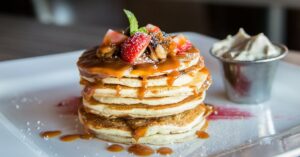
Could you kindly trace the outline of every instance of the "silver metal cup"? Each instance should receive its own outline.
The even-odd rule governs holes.
[[[223,79],[227,96],[230,100],[238,103],[247,104],[257,104],[266,101],[270,98],[273,80],[275,76],[276,70],[278,66],[279,60],[283,58],[288,52],[287,46],[282,45],[274,44],[282,50],[282,52],[279,56],[266,59],[257,60],[253,61],[241,61],[231,60],[215,56],[210,50],[210,54],[219,60],[222,67]]]

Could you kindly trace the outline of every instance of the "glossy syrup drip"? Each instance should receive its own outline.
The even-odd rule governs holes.
[[[107,147],[107,149],[108,151],[113,152],[120,152],[124,150],[124,147],[122,145],[114,144]]]
[[[131,153],[132,153],[139,156],[148,156],[154,154],[154,150],[150,147],[145,145],[139,144],[135,144],[133,145],[128,148],[128,152]]]
[[[195,73],[193,72],[189,72],[188,75],[192,77],[196,76],[195,75]]]
[[[200,130],[201,131],[206,131],[207,130],[209,125],[209,121],[207,119],[204,124]]]
[[[171,148],[167,147],[160,147],[157,151],[158,154],[163,155],[169,155],[173,153],[173,150]]]
[[[119,85],[117,85],[116,88],[116,95],[117,97],[121,96],[120,92],[122,89],[123,88]]]
[[[203,131],[197,131],[196,133],[197,137],[201,139],[205,139],[209,138],[209,134],[207,132]]]
[[[47,138],[52,138],[60,135],[61,133],[61,131],[57,130],[53,131],[46,131],[41,133],[41,137],[44,138],[49,139]]]
[[[176,71],[173,71],[167,75],[167,82],[168,86],[172,86],[175,80],[180,76],[180,72]]]
[[[167,58],[164,62],[160,62],[155,64],[149,63],[142,64],[138,64],[133,66],[133,71],[132,69],[131,74],[142,76],[149,76],[154,74],[157,73],[165,72],[171,70],[177,69],[180,65],[180,58],[178,57],[167,57]]]
[[[96,75],[101,74],[100,78],[101,77],[113,76],[116,77],[122,77],[126,71],[130,70],[132,67],[131,65],[123,61],[119,58],[98,58],[96,54],[96,49],[91,49],[93,50],[87,51],[78,59],[77,65],[78,65],[81,75],[89,74]]]
[[[70,142],[78,139],[89,140],[93,139],[94,137],[94,135],[90,134],[72,134],[68,135],[65,135],[60,137],[60,140],[64,142]]]
[[[68,142],[73,141],[78,139],[89,140],[94,138],[94,135],[90,134],[71,134],[67,135],[64,135],[60,137],[60,140],[64,142]],[[61,135],[62,132],[58,130],[54,130],[56,131],[47,131],[43,132],[40,134],[42,138],[51,138]]]
[[[196,132],[197,137],[201,139],[205,139],[209,138],[209,135],[206,131],[208,127],[209,123],[208,119],[207,121],[206,119],[205,122],[201,129]]]
[[[142,78],[141,86],[142,87],[138,88],[138,93],[137,94],[139,99],[143,99],[145,94],[147,90],[147,77],[145,76],[143,77]]]
[[[156,94],[160,91],[157,90],[151,90],[152,93]]]
[[[133,132],[133,138],[137,141],[140,139],[138,138],[144,137],[147,131],[147,127],[142,127],[135,129]]]
[[[193,92],[194,96],[197,96],[199,94],[198,90],[196,86],[191,86],[192,89],[193,87]]]
[[[79,69],[81,75],[89,77],[103,78],[106,77],[115,77],[119,78],[124,76],[130,74],[138,76],[150,76],[158,73],[162,73],[179,68],[181,64],[187,66],[191,60],[192,60],[196,57],[199,57],[199,50],[193,48],[184,55],[172,56],[168,56],[164,61],[153,63],[143,63],[134,65],[127,63],[123,61],[119,57],[105,58],[101,58],[97,57],[96,52],[96,48],[91,50],[84,52],[82,56],[78,59],[77,65]]]
[[[68,135],[65,135],[60,137],[60,140],[64,142],[70,142],[75,140],[80,139],[80,135],[78,134],[72,134]]]

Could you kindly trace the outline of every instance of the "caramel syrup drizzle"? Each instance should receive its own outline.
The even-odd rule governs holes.
[[[209,138],[209,134],[207,132],[203,131],[197,131],[196,134],[198,137],[198,138],[205,139]]]
[[[198,90],[196,86],[190,86],[193,88],[193,92],[194,96],[197,96],[199,94]]]
[[[206,131],[208,127],[209,123],[209,122],[210,121],[206,120],[204,125],[203,125],[201,129],[196,132],[197,137],[202,139],[206,139],[210,137],[208,133]]]
[[[137,143],[140,138],[145,136],[147,131],[147,127],[140,127],[134,130],[132,135],[133,137],[136,141]]]
[[[70,142],[76,140],[80,138],[80,135],[78,134],[72,134],[68,135],[65,135],[60,137],[60,140],[64,142]]]
[[[140,144],[133,144],[128,148],[128,152],[140,156],[148,156],[154,154],[154,152],[155,152],[152,148],[146,145]],[[78,139],[83,139],[88,140],[94,138],[94,135],[90,134],[70,134],[68,135],[64,135],[60,137],[60,140],[63,142],[69,142],[74,141]],[[41,133],[41,137],[46,138],[51,138],[57,136],[61,134],[61,131],[57,130],[53,131],[46,131]],[[109,146],[106,149],[111,152],[120,152],[124,150],[124,146],[118,144],[114,144]],[[156,150],[157,153],[161,155],[169,155],[173,153],[173,151],[171,148],[167,147],[160,147],[160,148]],[[138,138],[144,136],[147,130],[147,128],[146,127],[142,127],[135,130],[135,139],[138,140]],[[201,138],[206,138],[202,136],[206,134],[201,133]],[[200,134],[200,132],[198,133],[197,131],[197,134]]]
[[[175,80],[179,77],[181,73],[177,71],[173,71],[167,75],[167,84],[168,86],[172,86]]]
[[[85,134],[72,134],[64,135],[60,137],[60,140],[64,142],[68,142],[73,141],[78,139],[89,140],[94,138],[94,135],[87,133]],[[56,130],[54,131],[47,131],[43,132],[40,134],[42,138],[51,138],[61,135],[62,132],[60,130]]]
[[[156,152],[161,155],[169,155],[173,153],[173,150],[171,148],[167,147],[160,147],[159,150],[158,148]]]
[[[141,64],[134,65],[132,69],[131,74],[142,76],[148,76],[152,75],[156,73],[165,72],[169,70],[178,69],[176,68],[180,67],[180,57],[168,56],[166,60],[163,62],[161,62],[154,64],[149,63]]]
[[[40,134],[42,138],[48,139],[46,138],[52,138],[60,135],[62,132],[58,130],[54,130],[56,131],[47,131],[43,132]]]
[[[152,148],[146,145],[140,144],[133,144],[128,148],[128,152],[140,156],[148,156],[154,154],[154,152],[155,152]],[[68,134],[70,135],[65,135],[60,137],[60,140],[63,142],[69,142],[74,141],[78,139],[84,139],[88,140],[94,138],[94,135],[90,134]],[[57,130],[53,131],[46,131],[41,133],[41,136],[44,138],[51,138],[57,136],[61,134],[61,131]],[[117,144],[113,144],[105,148],[108,150],[106,151],[115,152],[122,152],[125,148],[121,145]],[[161,155],[169,155],[173,153],[173,151],[171,148],[167,147],[160,147],[160,148],[156,150],[157,153]],[[136,135],[144,136],[144,135],[146,132],[147,128],[146,127],[142,127],[135,130]]]
[[[116,144],[114,144],[107,147],[107,149],[108,151],[113,152],[120,152],[124,150],[124,147],[122,145]]]
[[[137,94],[139,99],[143,99],[145,94],[147,91],[147,82],[148,84],[147,80],[147,76],[144,76],[142,77],[141,86],[138,90],[138,94]]]
[[[154,150],[150,147],[145,145],[139,144],[133,144],[135,145],[131,145],[128,149],[128,152],[131,153],[132,153],[139,156],[148,156],[154,154]]]
[[[70,135],[65,135],[60,137],[60,140],[64,142],[70,142],[78,139],[89,140],[93,139],[94,137],[94,135],[90,134],[68,134]]]
[[[129,72],[131,74],[141,76],[148,76],[152,75],[156,73],[165,72],[170,70],[177,69],[182,64],[183,60],[192,60],[191,56],[196,55],[194,56],[199,56],[199,51],[194,48],[190,50],[192,51],[186,53],[186,55],[174,56],[168,56],[165,61],[156,63],[155,64],[151,63],[146,63],[134,65],[129,64],[123,61],[119,58],[101,58],[97,57],[96,53],[97,49],[93,49],[82,54],[77,63],[81,75],[91,75],[95,77],[104,77],[108,76],[115,77],[120,77],[124,76],[124,74]],[[97,75],[101,74],[101,76]]]
[[[120,91],[121,93],[122,87],[119,85],[117,85],[116,88],[116,95],[117,97],[121,96]]]
[[[82,78],[81,77],[80,84],[85,86],[84,87],[84,88],[81,93],[83,97],[87,100],[91,100],[92,99],[94,94],[97,87],[102,86],[104,85],[102,81],[103,80],[96,79],[95,82],[90,82]]]

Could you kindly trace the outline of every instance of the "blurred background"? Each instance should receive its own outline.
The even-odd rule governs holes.
[[[150,23],[160,26],[162,30],[169,32],[188,31],[193,31],[220,39],[225,38],[227,34],[235,34],[241,26],[251,35],[263,32],[275,43],[284,43],[291,49],[296,50],[300,50],[300,1],[296,0],[83,0],[12,0],[8,1],[3,1],[0,7],[0,60],[12,59],[82,49],[93,46],[101,42],[102,36],[108,28],[124,28],[128,26],[127,19],[122,10],[124,8],[128,9],[135,13],[141,26]]]

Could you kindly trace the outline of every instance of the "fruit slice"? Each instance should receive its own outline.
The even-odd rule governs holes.
[[[192,43],[181,34],[173,38],[173,40],[176,44],[177,46],[174,51],[178,52],[177,53],[177,55],[181,55],[183,54],[192,47]]]
[[[127,39],[128,37],[125,35],[119,32],[109,29],[106,33],[103,40],[102,44],[105,45],[110,45],[112,44],[117,45],[121,43]]]
[[[151,24],[147,24],[146,27],[147,31],[150,33],[159,32],[160,30],[160,28],[156,26]]]
[[[158,44],[156,48],[155,47],[156,56],[160,59],[165,59],[167,56],[167,52],[163,47],[162,45]]]
[[[151,37],[148,35],[144,33],[138,33],[140,32],[136,33],[131,37],[130,37],[126,40],[124,42],[121,47],[121,57],[123,60],[132,64],[134,64],[136,59],[141,56],[141,55],[145,50],[149,44]]]
[[[115,52],[116,48],[116,46],[120,44],[129,37],[119,32],[109,29],[106,33],[101,44],[98,49],[96,54],[99,58],[104,57],[112,57]]]

